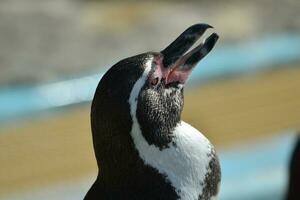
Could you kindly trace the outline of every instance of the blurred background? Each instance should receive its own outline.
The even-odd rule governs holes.
[[[149,2],[127,1],[67,0],[0,0],[0,199],[14,200],[21,199],[82,199],[95,178],[97,171],[93,150],[89,119],[90,104],[96,85],[105,71],[120,59],[147,51],[160,51],[190,25],[201,22],[209,23],[215,27],[214,31],[220,35],[220,39],[214,50],[197,67],[187,86],[183,119],[203,132],[215,145],[220,156],[223,175],[220,200],[275,200],[283,199],[287,185],[287,167],[295,140],[295,133],[300,127],[300,1],[295,0],[211,1],[157,1]]]

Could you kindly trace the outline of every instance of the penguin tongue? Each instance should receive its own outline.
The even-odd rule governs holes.
[[[173,42],[166,48],[160,52],[164,55],[163,62],[163,66],[168,72],[166,78],[166,83],[177,82],[184,83],[187,79],[195,65],[210,52],[216,43],[219,37],[216,33],[211,34],[205,41],[184,55],[183,55],[199,38],[208,28],[213,28],[207,24],[197,24],[190,27],[186,30]]]

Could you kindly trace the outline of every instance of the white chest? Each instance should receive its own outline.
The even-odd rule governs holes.
[[[133,127],[131,133],[136,147],[139,153],[140,157],[144,160],[145,164],[149,165],[158,170],[162,174],[164,174],[171,183],[183,200],[193,200],[198,199],[198,197],[202,192],[204,186],[203,182],[208,171],[208,167],[211,157],[208,156],[211,152],[213,148],[207,138],[206,138],[197,130],[188,124],[182,121],[174,130],[174,145],[170,143],[170,147],[165,149],[161,150],[154,145],[149,145],[145,139],[144,139],[139,127],[138,123],[133,123]]]

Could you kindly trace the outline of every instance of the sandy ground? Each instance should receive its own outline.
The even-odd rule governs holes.
[[[183,116],[184,120],[201,130],[215,145],[219,151],[237,144],[245,143],[290,129],[300,128],[300,100],[299,80],[300,67],[291,67],[284,70],[272,71],[258,74],[254,76],[246,76],[234,79],[227,79],[209,83],[186,93],[185,106]],[[0,196],[18,191],[26,190],[64,181],[71,181],[81,177],[96,174],[96,165],[93,152],[89,121],[89,104],[55,113],[51,116],[39,118],[33,118],[25,122],[0,128],[0,161],[1,165],[0,176]]]

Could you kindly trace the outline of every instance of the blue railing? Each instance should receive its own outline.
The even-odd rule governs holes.
[[[211,54],[202,61],[199,67],[196,67],[189,81],[190,85],[223,76],[252,72],[263,69],[267,67],[284,67],[283,64],[300,60],[300,34],[292,33],[287,33],[279,35],[262,37],[258,40],[250,41],[244,43],[231,46],[221,46],[212,51]],[[73,104],[85,102],[91,100],[97,84],[104,72],[104,70],[94,75],[42,85],[34,86],[24,86],[9,88],[0,88],[0,122],[6,121],[29,115],[30,114],[50,109]]]

